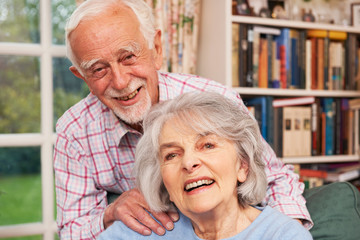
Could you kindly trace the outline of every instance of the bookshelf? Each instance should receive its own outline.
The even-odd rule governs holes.
[[[229,87],[232,87],[232,23],[249,24],[258,25],[281,28],[312,29],[335,31],[340,31],[350,33],[360,34],[360,28],[349,26],[342,26],[329,24],[273,19],[248,16],[233,16],[231,10],[232,0],[226,0],[222,1],[216,0],[208,0],[202,4],[201,23],[198,54],[197,74],[217,81]],[[297,97],[306,96],[343,98],[351,98],[360,97],[360,92],[352,90],[320,90],[298,89],[278,89],[268,88],[237,87],[233,88],[244,98],[249,97],[263,96],[284,97]],[[282,158],[283,162],[288,164],[317,163],[352,162],[360,162],[360,156],[356,154],[354,155],[341,155],[321,156],[299,157],[292,157]]]

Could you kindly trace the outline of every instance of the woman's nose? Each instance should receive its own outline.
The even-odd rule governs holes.
[[[182,163],[183,167],[184,170],[188,172],[192,172],[201,167],[201,162],[199,158],[195,155],[191,154],[186,154],[188,155],[184,155]]]

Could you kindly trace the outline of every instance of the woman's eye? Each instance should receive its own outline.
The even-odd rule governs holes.
[[[204,143],[204,148],[209,149],[213,149],[215,147],[214,144],[210,143],[206,143],[205,145]]]
[[[171,160],[177,156],[177,154],[173,153],[169,153],[171,154],[167,154],[165,157],[165,160],[168,160],[166,161]]]

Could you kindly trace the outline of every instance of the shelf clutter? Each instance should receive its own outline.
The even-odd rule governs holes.
[[[347,98],[334,98],[328,97],[324,98],[310,97],[280,98],[275,98],[271,96],[252,97],[244,100],[245,104],[258,122],[260,130],[264,138],[274,150],[277,156],[281,158],[324,156],[347,155],[360,155],[360,130],[359,126],[360,106],[360,98],[349,99]],[[306,165],[305,170],[303,170],[303,165],[295,164],[299,170],[299,174],[303,181],[307,181],[308,187],[313,187],[321,185],[325,182],[343,181],[347,181],[358,178],[360,174],[360,166],[358,162],[351,162],[350,165],[359,165],[358,169],[348,172],[343,169],[336,169],[334,164],[322,164],[320,171],[317,164]],[[328,169],[329,165],[333,168]]]
[[[232,23],[232,87],[248,87],[269,88],[292,89],[323,90],[360,90],[360,36],[354,33],[314,29],[304,29],[271,27],[258,25],[237,23]]]
[[[262,96],[244,99],[245,104],[255,117],[258,122],[260,130],[264,138],[274,150],[278,157],[298,157],[344,155],[358,155],[360,152],[360,131],[359,126],[360,98],[351,99],[345,98],[336,98],[328,97],[324,98],[308,97],[282,98],[275,98],[271,96]]]
[[[258,122],[263,136],[284,163],[293,165],[307,189],[336,181],[350,181],[360,189],[360,128],[359,124],[360,106],[360,29],[354,22],[349,13],[353,10],[350,1],[335,1],[326,4],[326,9],[323,1],[286,1],[280,0],[255,2],[234,0],[227,0],[227,15],[231,16],[225,22],[226,30],[225,41],[228,47],[225,62],[228,66],[225,76],[227,85],[236,89]],[[218,8],[223,4],[217,3]]]

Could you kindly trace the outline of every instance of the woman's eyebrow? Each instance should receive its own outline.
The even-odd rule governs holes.
[[[165,149],[178,146],[179,145],[175,142],[166,142],[168,143],[164,143],[160,145],[159,150],[161,151]]]

